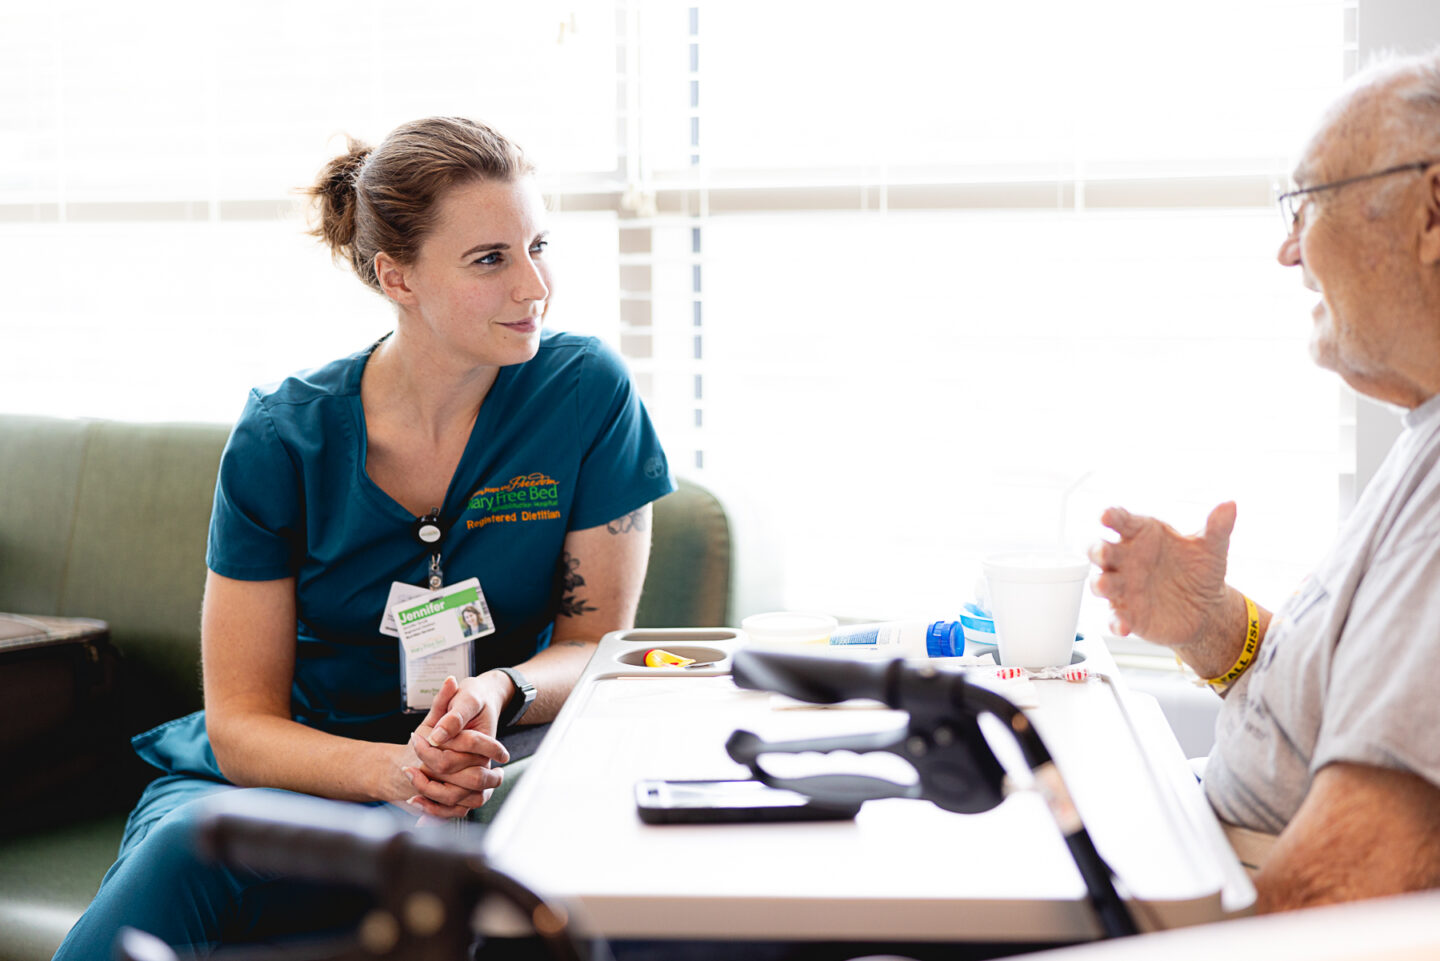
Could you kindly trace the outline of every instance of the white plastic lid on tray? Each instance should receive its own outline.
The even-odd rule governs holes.
[[[831,615],[815,612],[801,612],[780,611],[754,614],[746,617],[742,620],[741,626],[753,644],[813,644],[826,643],[829,637],[838,626],[838,620]]]

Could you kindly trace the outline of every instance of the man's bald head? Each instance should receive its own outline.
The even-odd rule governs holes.
[[[1307,157],[1324,156],[1328,166],[1342,165],[1344,170],[1304,171],[1311,181],[1338,178],[1420,160],[1440,158],[1440,48],[1415,56],[1386,56],[1349,79],[1340,97],[1327,109]],[[1403,182],[1380,183],[1377,200],[1386,200],[1391,192],[1403,188]]]

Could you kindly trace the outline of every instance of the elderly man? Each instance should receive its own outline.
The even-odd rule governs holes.
[[[1237,510],[1232,502],[1215,508],[1200,535],[1184,537],[1158,520],[1111,507],[1101,519],[1120,539],[1095,545],[1090,556],[1101,570],[1092,587],[1113,606],[1112,628],[1169,646],[1225,697],[1205,781],[1206,794],[1255,876],[1260,911],[1271,911],[1440,886],[1440,508],[1440,65],[1440,50],[1423,57],[1389,62],[1359,75],[1325,116],[1294,173],[1296,188],[1280,198],[1290,231],[1278,251],[1281,265],[1299,267],[1303,284],[1318,293],[1311,338],[1312,358],[1364,394],[1404,409],[1404,431],[1340,532],[1329,554],[1274,616],[1225,583],[1226,553]]]

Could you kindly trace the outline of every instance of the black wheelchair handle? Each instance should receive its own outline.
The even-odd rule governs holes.
[[[893,674],[901,661],[869,662],[847,657],[797,654],[785,652],[744,649],[735,654],[732,664],[732,676],[737,687],[777,692],[810,703],[834,703],[855,698],[870,698],[891,704],[891,695],[894,689]]]

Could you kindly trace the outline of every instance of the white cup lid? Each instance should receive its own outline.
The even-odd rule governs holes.
[[[987,578],[1030,583],[1065,582],[1084,579],[1089,574],[1090,564],[1086,557],[1057,551],[1011,551],[989,555],[982,559],[982,567]]]

